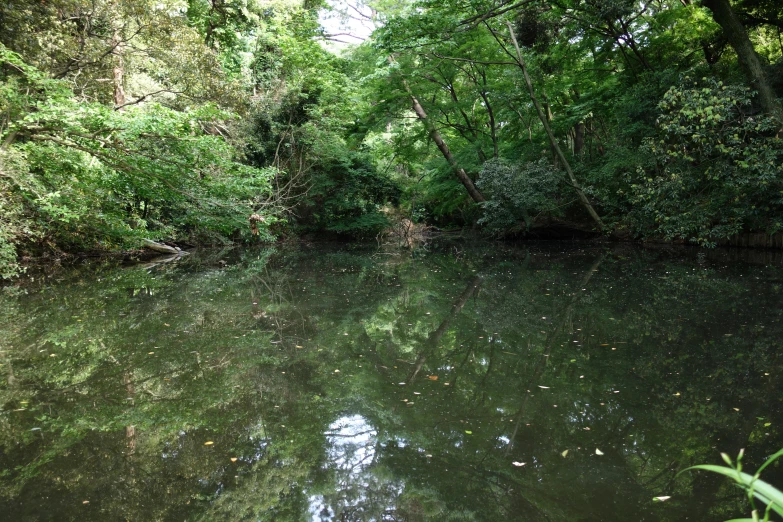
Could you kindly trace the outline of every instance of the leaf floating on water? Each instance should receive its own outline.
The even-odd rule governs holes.
[[[769,423],[765,423],[764,426],[764,427],[768,427],[771,426],[771,423],[767,422]]]
[[[231,462],[236,462],[238,459],[236,457],[232,457],[230,458]]]
[[[674,396],[678,396],[682,395],[678,392],[674,394]]]
[[[212,441],[208,441],[203,444],[206,446],[210,446],[214,444],[214,442]]]
[[[340,371],[341,370],[338,369],[334,370],[334,373],[340,373]]]
[[[662,502],[667,500],[671,498],[671,496],[661,496],[657,497],[654,497],[653,500],[654,501]]]
[[[551,389],[548,386],[538,385],[539,388],[546,389]]]
[[[599,345],[601,346],[608,346],[608,343],[603,343],[601,344]]]
[[[600,449],[596,448],[595,453],[596,455],[601,456],[605,454],[600,450]]]
[[[521,467],[525,465],[527,463],[515,461],[511,464],[517,467]]]
[[[295,348],[300,349],[301,349],[304,347],[300,345],[296,345]]]
[[[733,410],[738,412],[741,410],[738,408],[733,408]]]
[[[567,457],[567,456],[569,452],[569,450],[566,450],[561,453],[562,458],[563,457]]]
[[[473,432],[469,430],[465,430],[465,433],[469,435],[472,435]]]
[[[165,323],[164,322],[164,326],[169,327],[170,325],[171,324]]]
[[[91,502],[88,500],[84,500],[82,503],[85,505],[89,504]]]
[[[428,379],[433,381],[437,381],[438,380],[438,376],[436,375],[432,375],[428,376]]]

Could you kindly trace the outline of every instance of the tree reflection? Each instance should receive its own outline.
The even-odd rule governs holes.
[[[777,268],[674,258],[663,252],[508,247],[463,249],[459,258],[437,249],[417,257],[323,247],[316,255],[302,249],[231,254],[224,267],[208,254],[148,267],[96,269],[59,273],[23,294],[3,296],[0,404],[0,509],[17,520],[61,519],[238,520],[723,520],[742,512],[742,498],[717,476],[675,475],[683,468],[745,447],[748,467],[758,465],[777,445],[781,416],[778,344],[781,333],[779,272]],[[653,496],[672,495],[668,503],[652,503]]]

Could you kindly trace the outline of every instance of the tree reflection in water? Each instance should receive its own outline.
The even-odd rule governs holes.
[[[477,245],[408,254],[326,246],[259,251],[201,253],[175,262],[127,268],[104,266],[40,274],[21,291],[4,293],[0,307],[0,405],[0,512],[15,520],[497,520],[724,520],[744,512],[742,496],[718,476],[676,473],[695,462],[718,462],[718,452],[746,448],[746,466],[753,468],[779,447],[781,422],[780,267],[692,253],[561,245]],[[780,484],[780,470],[770,469],[766,480]],[[673,498],[662,504],[651,499],[662,494]]]

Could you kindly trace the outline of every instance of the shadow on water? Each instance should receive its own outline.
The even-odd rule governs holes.
[[[774,259],[737,259],[734,252],[587,246],[583,244],[461,245],[405,254],[358,247],[316,245],[264,250],[207,251],[130,267],[102,265],[45,272],[19,290],[0,296],[0,518],[11,520],[332,520],[717,521],[748,514],[741,494],[717,475],[678,472],[695,463],[719,463],[718,453],[746,449],[746,466],[753,469],[781,446],[781,268]],[[771,468],[764,474],[769,482],[781,484],[781,472]]]

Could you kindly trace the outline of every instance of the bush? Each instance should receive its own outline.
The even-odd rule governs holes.
[[[705,79],[700,83],[686,80],[686,86],[673,86],[659,104],[658,135],[645,140],[639,152],[653,159],[653,163],[642,166],[629,176],[630,195],[634,208],[629,217],[639,235],[660,235],[668,239],[681,238],[703,245],[714,245],[716,240],[728,237],[745,229],[775,231],[783,228],[783,174],[780,167],[783,162],[783,141],[775,137],[777,126],[773,119],[754,112],[750,90],[740,86],[728,86],[716,80]]]
[[[529,162],[519,166],[510,163],[504,160],[491,160],[484,163],[478,185],[490,199],[482,204],[483,214],[478,223],[484,226],[486,230],[495,235],[500,235],[517,230],[524,225],[527,230],[531,227],[533,216],[543,213],[552,214],[558,212],[560,204],[558,195],[564,174],[556,169],[547,159],[543,158],[535,162]]]

